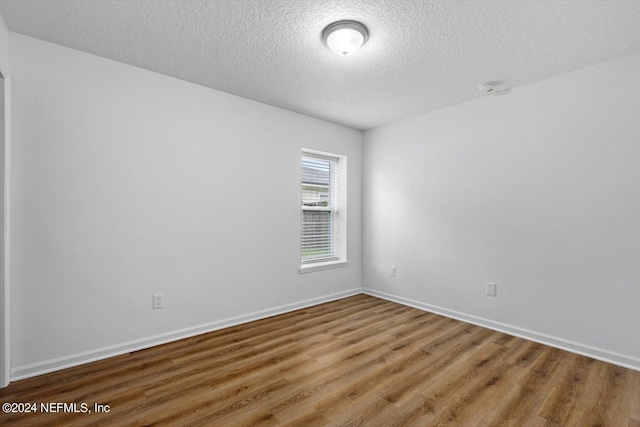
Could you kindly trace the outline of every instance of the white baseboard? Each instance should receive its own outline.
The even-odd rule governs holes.
[[[16,381],[72,367],[187,338],[197,335],[285,313],[363,293],[394,302],[509,334],[515,336],[631,369],[640,371],[640,359],[630,356],[579,343],[467,314],[367,288],[355,288],[350,290],[272,308],[201,325],[111,346],[101,348],[13,368],[10,375],[11,381]]]
[[[13,368],[10,375],[11,381],[15,381],[48,373],[131,352],[183,339],[197,335],[241,324],[261,319],[344,298],[362,293],[362,287],[320,297],[297,302],[226,319],[137,340],[87,351],[18,367]]]
[[[363,293],[380,298],[462,321],[522,338],[606,362],[634,370],[640,371],[640,359],[635,357],[618,353],[541,333],[475,316],[436,306],[410,299],[363,287]]]

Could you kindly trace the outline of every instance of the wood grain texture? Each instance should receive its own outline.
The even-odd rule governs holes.
[[[640,426],[640,373],[529,341],[365,295],[360,295],[325,304],[17,382],[0,391],[1,402],[87,403],[92,410],[94,403],[110,404],[109,413],[13,413],[0,415],[2,426],[131,426],[154,425],[189,426],[495,426]]]

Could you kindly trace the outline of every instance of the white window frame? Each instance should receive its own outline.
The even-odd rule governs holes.
[[[305,157],[329,160],[331,164],[330,171],[330,188],[329,207],[302,206],[302,176],[300,176],[300,185],[299,189],[301,200],[300,205],[301,209],[300,222],[300,261],[299,274],[323,270],[344,267],[348,266],[347,253],[347,194],[346,189],[347,185],[347,160],[346,156],[314,150],[302,149],[300,161]],[[332,239],[335,239],[335,253],[331,257],[313,260],[302,260],[302,223],[304,211],[332,211]]]

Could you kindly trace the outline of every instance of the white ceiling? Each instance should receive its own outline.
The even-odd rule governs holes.
[[[124,1],[30,0],[0,0],[0,12],[9,30],[193,82],[240,96],[362,130],[479,97],[478,85],[489,80],[504,81],[506,86],[513,87],[640,51],[640,0],[438,0],[426,1],[394,0],[267,0],[191,1],[135,0]],[[370,29],[370,38],[360,51],[348,58],[339,57],[325,47],[320,38],[321,31],[329,23],[342,19],[354,19],[362,22]]]

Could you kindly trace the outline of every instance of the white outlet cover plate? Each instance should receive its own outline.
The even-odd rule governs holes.
[[[154,294],[153,297],[153,303],[152,308],[155,309],[159,309],[163,308],[163,294]]]
[[[496,283],[488,282],[486,282],[486,295],[495,297],[497,294],[497,287]]]

